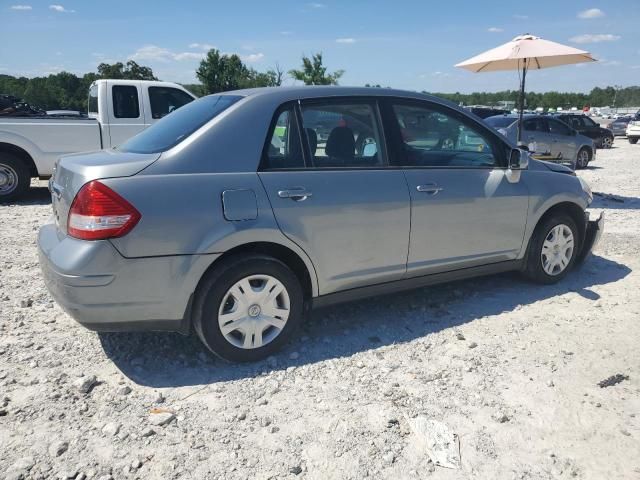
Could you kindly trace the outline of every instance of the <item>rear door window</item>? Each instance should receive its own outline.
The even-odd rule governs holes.
[[[115,118],[139,118],[140,116],[138,91],[137,87],[128,85],[115,85],[112,87],[113,109]]]
[[[153,119],[159,119],[174,111],[193,100],[193,98],[185,92],[176,88],[166,87],[149,87],[149,96],[152,115]]]
[[[344,99],[346,100],[337,100],[315,101],[302,104],[301,109],[302,115],[303,137],[312,168],[341,168],[378,167],[383,165],[383,158],[381,150],[382,142],[377,117],[377,109],[374,102]]]

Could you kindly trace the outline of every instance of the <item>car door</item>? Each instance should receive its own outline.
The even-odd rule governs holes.
[[[523,121],[523,133],[522,138],[528,147],[532,157],[544,160],[548,160],[552,158],[551,153],[551,145],[552,141],[546,120],[541,117],[534,117],[532,118],[528,118]]]
[[[566,124],[555,119],[549,118],[547,121],[551,138],[551,154],[553,158],[567,160],[573,162],[576,157],[577,149],[576,136],[576,132],[566,125]]]
[[[386,102],[384,110],[386,131],[391,131],[390,164],[401,168],[406,177],[411,197],[411,227],[408,263],[408,276],[416,276],[504,261],[514,260],[521,251],[528,207],[528,190],[517,174],[505,168],[508,148],[498,135],[460,112],[431,102],[398,99]],[[438,143],[433,143],[434,136],[439,138]]]
[[[108,105],[109,117],[109,124],[110,146],[115,147],[121,144],[141,131],[146,127],[145,123],[144,112],[141,108],[141,91],[138,84],[113,84],[109,83],[108,88],[110,92]]]
[[[399,279],[405,275],[410,231],[410,198],[403,171],[389,169],[382,138],[376,102],[359,99],[305,100],[299,105],[286,105],[276,112],[262,159],[260,176],[269,198],[278,224],[283,233],[305,251],[315,265],[321,294]]]

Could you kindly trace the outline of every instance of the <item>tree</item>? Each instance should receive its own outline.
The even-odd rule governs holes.
[[[147,80],[159,80],[154,75],[152,69],[149,67],[138,65],[134,60],[128,60],[125,66],[121,61],[113,64],[102,63],[98,65],[98,74],[100,78],[109,79]]]
[[[302,58],[302,70],[293,69],[289,71],[289,75],[296,80],[304,82],[307,85],[337,85],[339,80],[344,73],[344,70],[338,70],[330,74],[326,74],[327,68],[323,66],[323,57],[321,52],[313,54],[311,58],[304,56]]]
[[[247,86],[250,80],[250,71],[236,54],[229,55],[220,53],[217,49],[210,49],[205,58],[201,62],[199,67],[196,71],[196,75],[203,85],[205,92],[209,94],[239,89]]]
[[[252,68],[246,66],[242,61],[238,55],[234,54],[229,55],[220,53],[217,49],[211,49],[207,54],[206,58],[202,60],[199,67],[196,71],[196,75],[202,83],[205,94],[209,94],[245,88],[279,86],[282,82],[283,73],[276,63],[276,69],[265,72],[259,72]]]

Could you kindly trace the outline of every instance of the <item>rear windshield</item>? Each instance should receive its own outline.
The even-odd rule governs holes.
[[[483,121],[489,125],[494,128],[505,128],[509,126],[514,123],[516,119],[510,117],[498,116],[487,118]]]
[[[223,95],[211,95],[192,102],[176,110],[129,140],[117,148],[120,151],[134,153],[157,153],[166,151],[184,140],[206,123],[242,98],[241,96]]]

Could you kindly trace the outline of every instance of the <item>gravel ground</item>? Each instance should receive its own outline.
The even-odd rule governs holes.
[[[96,334],[81,328],[52,301],[40,277],[35,244],[38,226],[51,214],[46,188],[33,189],[25,202],[0,209],[0,478],[195,479],[341,478],[446,479],[640,479],[640,322],[640,181],[640,148],[617,138],[615,148],[601,152],[588,170],[580,172],[602,196],[595,196],[594,209],[607,211],[606,231],[592,258],[559,285],[540,287],[525,282],[512,273],[363,301],[315,312],[295,343],[275,357],[254,365],[229,365],[211,357],[195,339],[169,334]],[[422,435],[412,426],[417,415],[436,420],[458,436],[461,469],[442,468],[429,459]],[[620,383],[602,389],[597,383],[618,373]]]

